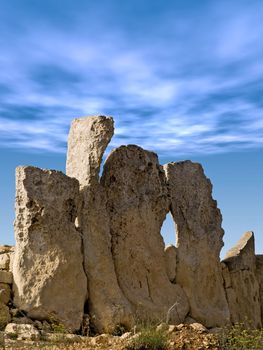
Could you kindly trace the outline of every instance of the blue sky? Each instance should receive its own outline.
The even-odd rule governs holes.
[[[134,0],[130,1],[110,0],[93,1],[45,0],[2,0],[0,4],[0,160],[2,165],[0,175],[0,243],[10,243],[14,241],[12,228],[14,193],[14,167],[21,164],[32,164],[40,167],[64,169],[67,133],[72,118],[89,114],[103,114],[115,116],[116,133],[108,150],[119,145],[133,143],[158,152],[161,162],[189,159],[201,162],[214,185],[214,196],[217,200],[224,216],[225,241],[227,249],[234,244],[244,231],[253,229],[256,235],[257,251],[263,253],[262,181],[263,177],[263,59],[263,25],[262,21],[263,5],[262,1],[189,1]],[[174,240],[172,223],[169,219],[162,232],[167,242]]]

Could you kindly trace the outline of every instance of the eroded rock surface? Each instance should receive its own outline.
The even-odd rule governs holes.
[[[244,322],[248,324],[246,326],[261,327],[261,314],[260,291],[256,271],[256,262],[255,251],[254,236],[253,232],[246,232],[241,238],[235,247],[228,252],[222,264],[226,291],[230,310],[231,320],[234,323]]]
[[[11,317],[9,312],[9,308],[4,303],[0,301],[0,331],[3,330],[6,325],[7,325],[9,321],[10,323]]]
[[[71,125],[68,141],[66,172],[68,176],[77,178],[81,187],[85,187],[94,183],[99,183],[99,174],[101,162],[104,152],[113,135],[114,129],[114,123],[112,117],[98,116],[89,117],[74,119]]]
[[[29,324],[22,324],[10,323],[6,326],[5,331],[5,335],[7,339],[10,338],[15,337],[17,341],[26,340],[28,340],[35,341],[40,339],[40,333],[33,325]]]
[[[12,284],[13,280],[13,276],[11,272],[9,271],[0,270],[0,283]]]
[[[14,248],[13,246],[3,245],[5,246],[0,246],[0,270],[10,271],[11,267],[11,261],[13,257],[14,252]]]
[[[118,282],[124,294],[133,306],[137,318],[163,319],[172,305],[177,304],[173,311],[171,322],[182,323],[188,311],[188,301],[181,287],[170,282],[166,272],[163,238],[160,233],[161,227],[168,211],[168,200],[164,174],[156,154],[144,150],[137,146],[131,145],[117,148],[110,154],[105,163],[101,182],[107,194],[107,210],[110,216],[110,229],[112,237],[112,251]]]
[[[7,305],[8,303],[11,299],[11,288],[9,284],[4,283],[0,283],[0,302],[3,303]]]
[[[212,186],[210,181],[205,176],[201,165],[187,161],[175,163],[170,163],[164,166],[167,180],[170,199],[170,206],[172,215],[177,225],[177,259],[176,282],[182,286],[188,297],[190,304],[190,316],[208,327],[222,326],[229,321],[229,311],[223,286],[223,281],[219,256],[223,243],[222,238],[224,233],[221,224],[222,218],[216,202],[212,197]]]
[[[130,328],[133,323],[132,311],[129,303],[123,294],[118,284],[111,251],[111,240],[109,220],[109,216],[106,210],[106,199],[105,192],[99,181],[99,172],[103,154],[113,134],[114,128],[112,118],[100,116],[98,117],[88,117],[74,120],[70,130],[68,145],[67,168],[67,175],[78,179],[80,183],[82,200],[81,209],[79,212],[79,223],[83,236],[84,248],[85,270],[88,276],[89,294],[89,310],[92,324],[96,327],[99,332],[111,332],[117,325],[122,324]]]
[[[260,297],[261,311],[261,320],[263,325],[263,255],[256,255],[256,272],[257,280],[259,284]]]
[[[69,178],[60,172],[29,167],[18,167],[16,174],[16,219],[15,224],[16,246],[13,268],[14,280],[14,301],[17,307],[27,312],[29,317],[39,319],[47,319],[52,317],[58,320],[71,330],[75,330],[80,327],[82,319],[87,290],[87,282],[83,267],[83,261],[81,241],[81,237],[75,226],[76,210],[79,199],[79,185],[77,180]]]

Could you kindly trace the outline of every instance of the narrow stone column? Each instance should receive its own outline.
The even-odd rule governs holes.
[[[133,318],[130,304],[124,296],[118,284],[113,261],[111,249],[111,236],[110,231],[109,216],[106,210],[106,195],[104,190],[99,181],[99,174],[102,157],[105,150],[113,135],[114,130],[113,123],[113,119],[109,117],[99,116],[97,117],[87,117],[74,120],[71,126],[68,143],[67,166],[67,175],[78,179],[80,183],[81,193],[81,208],[78,215],[80,228],[83,234],[85,270],[88,278],[89,299],[88,302],[92,324],[96,327],[99,332],[109,332],[113,331],[115,327],[121,324],[127,327],[131,327],[133,323]]]
[[[256,261],[254,236],[253,232],[246,232],[241,238],[235,247],[228,252],[222,263],[228,302],[230,310],[231,320],[234,323],[244,323],[249,327],[253,327],[258,328],[262,326],[261,319],[260,285],[259,284],[256,271]]]
[[[83,267],[82,244],[80,235],[75,226],[75,221],[77,212],[76,208],[79,200],[79,185],[77,180],[70,178],[58,171],[44,170],[32,167],[18,167],[16,171],[16,212],[15,229],[16,247],[13,265],[14,285],[14,303],[18,308],[27,312],[29,317],[39,319],[46,319],[53,318],[64,324],[66,328],[72,331],[79,329],[81,325],[87,291],[87,282]]]
[[[205,176],[201,165],[187,161],[171,163],[164,166],[168,185],[168,189],[170,197],[170,207],[173,218],[177,226],[177,262],[176,283],[182,286],[188,297],[190,304],[190,316],[198,321],[208,327],[213,327],[225,325],[229,320],[229,310],[225,294],[219,256],[223,243],[222,239],[224,232],[221,226],[221,214],[216,202],[212,197],[212,186],[210,181]]]

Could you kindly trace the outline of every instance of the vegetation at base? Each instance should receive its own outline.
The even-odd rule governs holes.
[[[60,334],[70,333],[70,330],[69,330],[59,321],[55,315],[51,314],[50,313],[48,321],[50,325],[51,329],[51,332],[56,333],[62,333]]]
[[[114,336],[120,336],[124,334],[124,333],[128,331],[126,326],[122,324],[118,324],[115,328],[111,334]]]
[[[135,338],[133,339],[132,340],[126,348],[128,350],[166,350],[167,348],[167,340],[168,340],[167,336],[164,331],[158,330],[157,331],[155,327],[147,326],[149,327],[142,328]]]
[[[220,350],[263,350],[263,329],[254,329],[245,327],[245,325],[241,323],[228,327],[224,328],[217,336],[218,346]]]

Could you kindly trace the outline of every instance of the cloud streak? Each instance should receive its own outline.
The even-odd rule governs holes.
[[[63,19],[54,18],[48,21],[45,12],[38,14],[43,21],[37,21],[26,12],[17,19],[21,32],[10,31],[9,11],[2,11],[0,30],[6,35],[1,35],[0,76],[0,147],[19,148],[42,152],[65,152],[67,132],[72,118],[89,114],[107,114],[115,116],[116,132],[111,147],[132,143],[154,150],[165,157],[175,154],[205,154],[263,147],[263,104],[261,96],[263,85],[263,66],[261,59],[263,52],[261,41],[263,30],[260,13],[263,14],[263,6],[259,3],[252,7],[241,1],[238,9],[234,9],[228,2],[224,8],[220,5],[213,7],[204,4],[191,12],[183,8],[174,8],[171,2],[169,11],[161,8],[157,19],[163,26],[154,25],[156,18],[150,13],[145,21],[145,16],[128,17],[126,8],[102,10],[98,7],[90,9],[91,16],[87,24],[82,11],[75,11],[69,28],[65,29],[63,21],[68,14],[66,7]],[[114,16],[117,23],[112,25]],[[257,31],[250,30],[257,26]],[[204,17],[205,12],[211,15]]]

